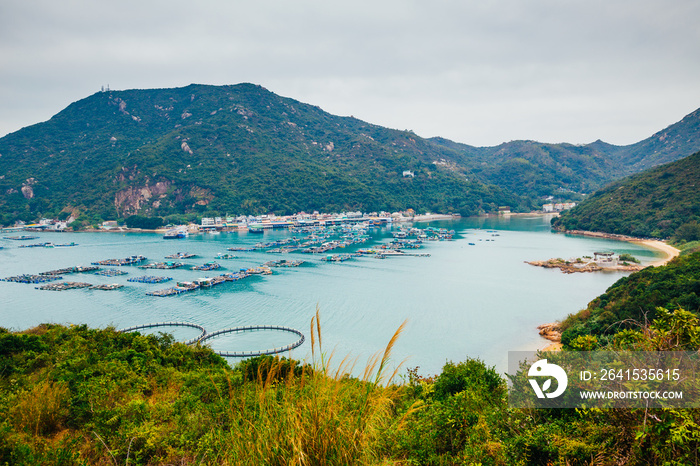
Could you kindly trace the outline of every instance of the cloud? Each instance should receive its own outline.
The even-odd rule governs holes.
[[[358,1],[339,4],[312,0],[241,2],[206,0],[194,3],[177,0],[94,2],[86,0],[36,1],[5,0],[0,8],[0,91],[9,111],[0,116],[0,135],[48,118],[61,109],[109,84],[115,89],[183,86],[193,82],[211,84],[258,83],[277,93],[317,105],[335,114],[354,115],[377,125],[412,129],[422,136],[441,136],[476,145],[489,145],[518,138],[552,141],[589,142],[598,138],[621,144],[638,141],[700,107],[700,89],[697,84],[700,6],[695,0],[588,1],[500,0],[489,2],[442,0],[433,2],[388,0],[381,2]]]

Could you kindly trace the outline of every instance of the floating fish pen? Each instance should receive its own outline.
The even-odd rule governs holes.
[[[199,287],[200,286],[193,282],[186,281],[182,282],[177,282],[177,287],[184,289],[187,291],[193,291],[199,288]]]
[[[106,276],[111,277],[124,275],[128,274],[128,272],[117,269],[106,269],[102,270],[98,270],[95,274],[96,275]]]
[[[268,275],[272,274],[272,270],[268,267],[262,266],[258,267],[253,267],[246,270],[246,273],[250,275]]]
[[[218,259],[227,259],[225,260],[236,259],[237,257],[237,256],[232,254],[226,253],[220,253],[215,257]]]
[[[138,266],[138,268],[143,269],[175,269],[180,268],[186,265],[186,264],[179,262],[158,262],[156,263],[152,263],[144,265]]]
[[[209,262],[199,266],[195,266],[191,267],[191,270],[207,271],[216,270],[222,267],[218,263],[214,262]]]
[[[36,236],[22,235],[20,236],[7,236],[3,237],[4,239],[17,241],[21,241],[38,239],[40,237]]]
[[[75,266],[73,267],[64,268],[45,272],[41,272],[40,275],[56,275],[78,273],[82,273],[99,271],[101,269],[97,266]]]
[[[286,246],[284,247],[276,248],[268,250],[267,252],[272,253],[277,253],[284,254],[298,251],[299,249],[298,247],[294,247]]]
[[[416,257],[430,257],[430,253],[406,253],[402,251],[396,250],[387,250],[380,252],[374,257],[378,259],[385,259],[388,257],[409,257],[407,256]]]
[[[414,240],[406,239],[393,239],[390,244],[394,244],[398,245],[403,248],[410,248],[414,249],[421,248],[422,246],[422,240],[418,239]]]
[[[330,262],[343,262],[348,260],[354,257],[356,255],[354,254],[332,254],[334,255],[329,255],[321,259],[322,260]]]
[[[63,291],[72,289],[85,288],[89,288],[93,286],[93,285],[89,283],[79,282],[64,282],[60,283],[56,283],[44,285],[36,288],[40,290],[59,291]]]
[[[145,256],[139,255],[135,255],[122,259],[109,259],[101,261],[96,262],[92,262],[92,265],[113,266],[123,266],[139,264],[147,259]]]
[[[240,272],[233,272],[225,273],[215,277],[207,278],[200,278],[190,282],[178,282],[177,286],[165,289],[148,292],[146,295],[151,296],[162,297],[173,296],[192,291],[203,288],[210,288],[225,282],[236,281],[249,277],[252,274],[245,270],[241,270]]]
[[[40,248],[38,247],[50,248],[54,247],[53,243],[49,242],[45,242],[47,243],[38,243],[22,245],[18,246],[21,248]]]
[[[180,252],[173,254],[164,257],[167,259],[185,259],[197,257],[197,255],[186,252]]]
[[[237,281],[246,278],[250,276],[245,270],[243,270],[239,272],[232,272],[226,273],[219,275],[222,277],[227,281]]]
[[[116,284],[111,284],[95,285],[90,287],[89,289],[94,290],[102,290],[106,291],[115,290],[123,287],[124,285],[114,283]]]
[[[35,275],[25,274],[18,276],[8,277],[2,280],[9,282],[13,282],[29,284],[33,284],[42,283],[59,280],[63,279],[63,277],[56,275]]]
[[[172,280],[172,277],[152,276],[141,276],[139,277],[130,278],[126,281],[130,282],[147,283],[161,283]]]
[[[230,247],[226,249],[230,251],[236,251],[249,252],[254,251],[257,249],[253,247]]]
[[[150,296],[163,297],[172,296],[181,294],[190,290],[178,287],[173,287],[165,289],[158,290],[146,293],[146,295]]]
[[[72,247],[77,246],[80,244],[73,242],[70,243],[58,244],[53,245],[56,247]]]
[[[227,281],[225,277],[221,276],[216,276],[218,277],[213,277],[201,278],[194,280],[193,283],[201,288],[205,288],[212,287],[218,285]]]
[[[306,261],[300,260],[278,260],[274,261],[268,261],[261,266],[265,267],[296,267],[301,265]]]

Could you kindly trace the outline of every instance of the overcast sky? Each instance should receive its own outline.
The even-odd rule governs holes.
[[[518,139],[586,144],[599,138],[618,145],[636,142],[677,121],[700,106],[700,0],[382,0],[345,2],[301,0],[204,0],[192,1],[170,0],[0,0],[0,136],[48,119],[68,105],[109,85],[113,90],[178,87],[192,83],[215,84],[257,83],[278,94],[318,106],[331,113],[355,117],[390,128],[409,129],[424,137],[440,136],[472,145],[485,146]]]

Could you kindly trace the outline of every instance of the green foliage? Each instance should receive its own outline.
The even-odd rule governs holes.
[[[146,217],[138,215],[134,215],[127,217],[125,223],[128,228],[153,229],[157,229],[163,226],[165,221],[160,217]]]
[[[455,156],[456,152],[411,133],[378,127],[352,118],[336,117],[312,106],[281,97],[253,84],[232,86],[193,85],[176,89],[114,91],[94,94],[67,107],[49,121],[25,128],[0,139],[0,209],[3,223],[59,215],[60,211],[78,209],[86,214],[87,224],[134,215],[161,217],[211,212],[244,214],[291,213],[302,211],[391,211],[408,209],[470,215],[494,210],[499,205],[508,205],[517,212],[534,207],[528,199],[471,177],[463,167],[432,163]],[[24,195],[23,186],[32,187],[31,200]],[[404,170],[413,171],[415,178],[403,178]]]
[[[346,359],[335,368],[321,346],[320,323],[312,326],[313,360],[309,364],[269,357],[253,358],[233,368],[208,349],[174,343],[171,335],[146,336],[75,326],[44,325],[18,334],[0,328],[0,410],[7,415],[0,419],[0,464],[35,465],[127,464],[136,465],[175,464],[359,464],[480,464],[484,465],[587,464],[693,464],[700,446],[700,415],[698,409],[638,410],[537,410],[511,409],[507,406],[505,382],[494,369],[475,359],[447,364],[436,378],[425,378],[410,370],[407,385],[397,386],[383,373],[399,329],[382,353],[371,359],[362,378],[351,377]],[[696,349],[700,341],[698,318],[687,311],[658,309],[656,319],[648,325],[616,333],[600,350],[643,350]]]
[[[628,253],[622,253],[624,254],[620,254],[619,259],[620,261],[625,262],[630,262],[639,264],[640,260],[636,258],[632,255]]]
[[[500,434],[505,420],[506,396],[505,382],[492,367],[488,367],[476,359],[468,359],[460,364],[447,363],[435,380],[421,378],[415,371],[411,373],[407,392],[419,399],[409,398],[406,403],[408,408],[402,422],[404,427],[390,435],[386,440],[393,454],[423,464],[506,464],[506,445]]]
[[[596,193],[569,211],[563,212],[559,218],[553,220],[553,226],[560,229],[597,231],[642,237],[654,237],[669,238],[673,236],[677,240],[694,241],[700,238],[700,190],[695,187],[700,185],[700,151],[688,157],[650,170],[615,183]]]
[[[635,328],[657,318],[657,308],[661,307],[671,310],[683,308],[695,315],[700,315],[700,252],[689,255],[682,256],[661,267],[649,267],[617,281],[606,292],[589,303],[588,307],[577,314],[569,316],[563,323],[562,343],[569,345],[580,335],[594,335],[601,337],[612,335],[622,328]]]
[[[696,221],[691,221],[683,224],[676,229],[674,237],[675,241],[682,241],[691,242],[700,240],[700,224]]]

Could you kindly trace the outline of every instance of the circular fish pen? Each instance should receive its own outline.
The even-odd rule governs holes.
[[[124,333],[134,331],[142,329],[146,329],[162,327],[186,327],[198,329],[201,333],[198,337],[183,342],[184,344],[189,345],[194,344],[202,340],[207,334],[205,329],[201,326],[193,323],[183,322],[160,322],[156,323],[152,323],[134,326],[119,330],[117,332]]]
[[[304,343],[305,339],[304,335],[299,331],[290,327],[278,326],[241,326],[220,330],[203,336],[199,341],[201,343],[210,339],[227,334],[252,331],[257,331],[272,330],[286,332],[294,334],[300,337],[294,343],[281,347],[258,351],[235,351],[231,352],[225,351],[216,351],[217,354],[224,357],[251,357],[281,353],[292,350]]]

